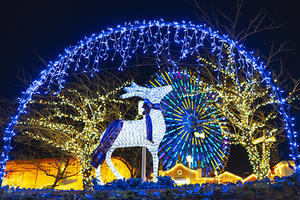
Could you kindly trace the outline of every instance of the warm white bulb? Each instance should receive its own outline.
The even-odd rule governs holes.
[[[205,134],[202,132],[199,134],[200,138],[204,139],[205,138]]]
[[[187,155],[186,159],[188,163],[192,163],[193,161],[193,157],[191,155]]]
[[[201,137],[200,136],[200,133],[198,132],[194,132],[194,136],[197,138]]]
[[[204,139],[205,138],[205,134],[203,132],[199,133],[200,132],[194,132],[194,136],[197,138],[201,138]]]

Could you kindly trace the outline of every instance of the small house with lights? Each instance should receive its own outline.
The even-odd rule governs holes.
[[[183,163],[177,163],[174,167],[167,171],[160,171],[160,175],[163,176],[169,176],[173,179],[175,183],[179,185],[188,184],[193,184],[200,183],[198,184],[207,183],[236,183],[237,181],[241,181],[244,179],[227,171],[223,173],[214,177],[202,177],[202,169],[198,169],[196,170],[190,169],[182,164]]]

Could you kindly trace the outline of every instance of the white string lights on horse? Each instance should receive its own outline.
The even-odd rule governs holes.
[[[111,155],[116,148],[135,147],[146,147],[151,154],[153,159],[153,167],[154,181],[157,181],[158,167],[158,147],[165,134],[166,129],[163,115],[161,113],[159,104],[163,97],[173,90],[170,85],[154,88],[150,88],[139,86],[133,82],[130,87],[126,87],[123,89],[127,92],[120,97],[123,98],[129,98],[135,96],[145,99],[144,107],[146,116],[140,120],[129,121],[119,120],[114,121],[101,136],[100,144],[96,150],[94,151],[92,165],[97,168],[96,171],[96,177],[102,184],[101,173],[101,165],[106,159],[106,162],[113,173],[118,179],[122,179],[123,177],[115,168],[111,160]]]

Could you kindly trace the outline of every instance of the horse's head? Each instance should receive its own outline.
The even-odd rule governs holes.
[[[127,92],[119,97],[124,98],[129,98],[135,96],[137,96],[143,98],[145,95],[145,93],[148,88],[140,86],[133,82],[132,81],[131,86],[127,87],[124,87],[124,91]]]
[[[143,98],[143,99],[147,99],[153,103],[160,103],[160,102],[163,98],[166,95],[170,92],[172,91],[172,86],[169,85],[160,87],[152,88],[151,88],[140,86],[132,82],[131,86],[127,87],[124,88],[125,94],[121,95],[121,98],[129,98],[135,96]]]

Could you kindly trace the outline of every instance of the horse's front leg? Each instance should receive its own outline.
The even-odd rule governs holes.
[[[157,178],[158,174],[158,164],[159,162],[157,152],[158,154],[157,148],[150,148],[152,147],[148,148],[148,149],[152,156],[153,162],[153,181],[156,182],[159,180]]]
[[[115,149],[115,147],[113,148],[112,146],[111,149],[109,149],[106,155],[106,162],[109,167],[114,175],[115,175],[117,179],[123,179],[124,177],[118,172],[113,164],[112,160],[111,159],[112,154]]]

